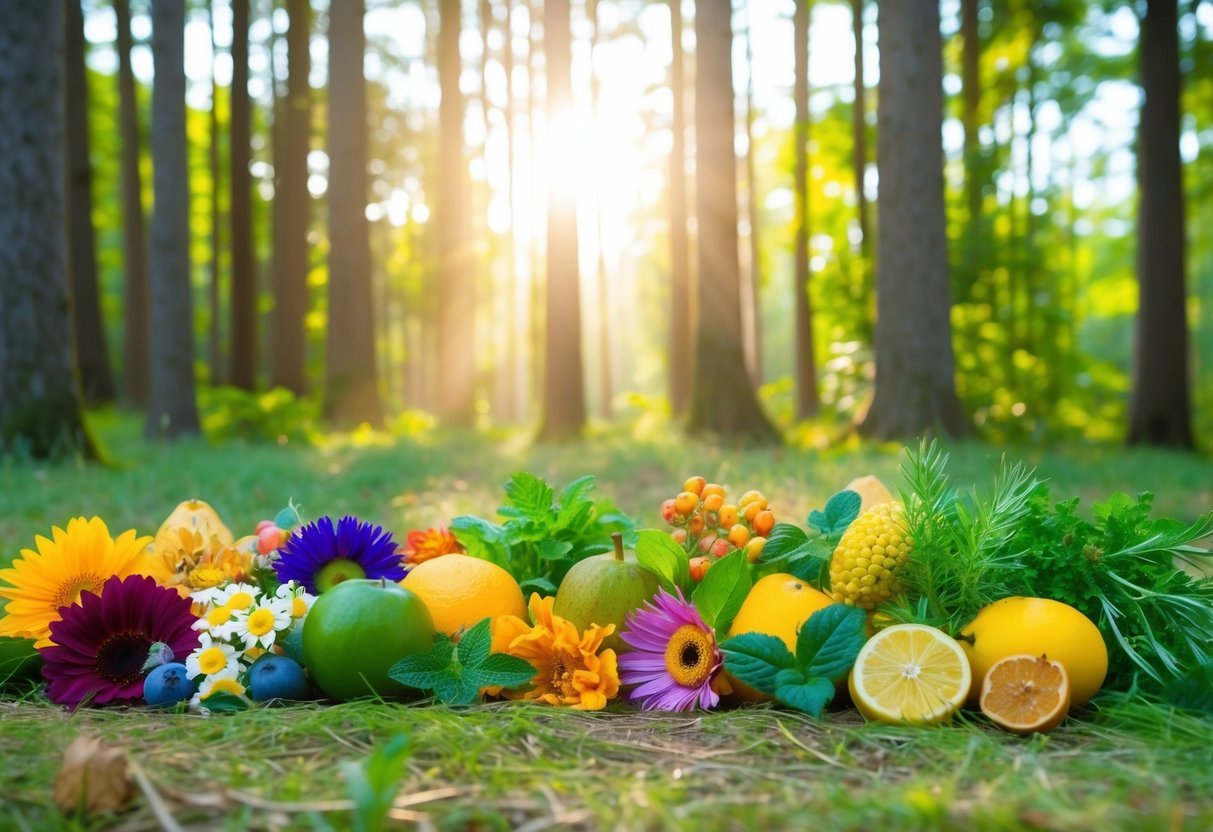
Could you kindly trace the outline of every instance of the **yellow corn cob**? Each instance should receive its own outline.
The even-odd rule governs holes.
[[[871,610],[896,595],[901,589],[896,573],[907,559],[912,548],[913,541],[906,536],[902,514],[902,505],[897,501],[871,507],[862,513],[850,526],[841,538],[831,560],[830,571],[833,600]]]

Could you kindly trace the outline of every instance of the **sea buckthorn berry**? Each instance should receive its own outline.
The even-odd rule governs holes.
[[[844,533],[833,555],[830,566],[831,593],[835,600],[871,610],[898,594],[901,589],[897,574],[910,555],[912,548],[905,535],[902,504],[896,502],[875,506],[862,513]],[[883,537],[887,544],[877,542]]]
[[[766,537],[773,530],[775,523],[775,518],[773,513],[768,510],[762,510],[756,514],[751,523],[755,533],[760,536]]]
[[[699,497],[691,492],[681,492],[675,499],[675,506],[676,510],[679,514],[686,515],[691,514],[699,506]]]
[[[696,582],[702,581],[711,565],[710,559],[706,557],[696,557],[689,560],[689,570],[690,578]]]
[[[707,510],[713,512],[717,512],[723,507],[724,503],[723,497],[717,494],[711,494],[703,497],[703,507]]]
[[[740,515],[736,506],[732,505],[723,505],[718,513],[721,527],[729,528],[738,523]]]
[[[746,522],[752,524],[757,515],[765,509],[757,503],[752,502],[749,504],[744,506],[743,512],[743,516]]]
[[[666,523],[670,524],[674,524],[678,521],[679,517],[676,506],[676,501],[673,499],[668,499],[662,503],[661,510],[661,514]]]
[[[683,484],[684,491],[695,494],[697,496],[701,496],[707,480],[701,476],[691,476]]]
[[[709,511],[704,511],[704,520],[707,528],[718,528],[721,524],[717,513]]]
[[[705,499],[712,495],[719,495],[722,499],[725,495],[725,490],[722,485],[714,483],[709,483],[704,486],[700,496]]]
[[[735,548],[744,548],[751,538],[750,530],[744,524],[736,524],[729,529],[728,540]]]
[[[711,547],[710,554],[718,559],[727,555],[736,548],[729,543],[729,541],[723,538],[718,538]]]
[[[699,513],[692,515],[688,524],[688,528],[690,535],[697,536],[701,534],[705,527],[705,521],[703,515]]]
[[[754,537],[746,544],[744,549],[749,563],[756,563],[760,558],[766,543],[766,538],[762,537]]]
[[[698,546],[701,551],[705,553],[708,553],[712,547],[717,541],[718,539],[716,535],[706,535],[699,541]]]
[[[739,501],[740,506],[745,507],[754,503],[760,503],[760,510],[766,508],[768,504],[765,496],[760,491],[752,490],[745,493]]]
[[[671,534],[672,539],[681,546],[685,546],[687,538],[687,530],[684,528],[680,528],[674,530]]]

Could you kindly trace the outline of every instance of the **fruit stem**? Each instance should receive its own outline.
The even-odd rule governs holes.
[[[615,547],[614,554],[616,560],[621,562],[625,560],[624,552],[623,537],[621,533],[616,532],[611,535]]]

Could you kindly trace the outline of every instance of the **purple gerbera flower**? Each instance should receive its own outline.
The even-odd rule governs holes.
[[[166,643],[177,661],[183,661],[199,644],[198,634],[192,627],[198,618],[191,612],[191,602],[173,590],[160,586],[150,577],[133,575],[123,579],[117,576],[110,577],[102,586],[100,595],[85,591],[77,604],[60,608],[60,620],[50,624],[50,638],[54,645],[40,649],[44,662],[42,673],[49,684],[48,696],[54,702],[75,708],[86,701],[99,705],[115,702],[129,702],[142,698],[146,663],[152,644]]]
[[[322,593],[344,580],[365,578],[401,581],[405,575],[402,557],[394,540],[382,527],[347,515],[334,526],[332,517],[324,516],[294,532],[279,553],[275,568],[280,582],[297,581],[312,593]]]
[[[694,606],[686,601],[679,589],[676,597],[661,589],[654,598],[629,616],[620,638],[633,649],[620,656],[621,684],[633,687],[628,698],[639,702],[644,710],[686,711],[695,707],[712,708],[718,704],[719,696],[711,686],[722,665],[713,630],[707,626]]]

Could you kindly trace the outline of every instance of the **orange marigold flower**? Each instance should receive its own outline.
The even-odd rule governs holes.
[[[566,706],[579,710],[600,710],[619,693],[619,679],[616,655],[613,649],[601,649],[603,639],[614,632],[614,624],[603,627],[591,625],[582,635],[572,623],[553,614],[554,597],[542,598],[536,593],[531,596],[529,607],[533,626],[515,616],[502,616],[493,622],[493,651],[505,653],[530,661],[537,669],[530,691],[516,693],[507,691],[505,695],[511,698],[541,701],[551,705]]]
[[[213,535],[208,538],[199,532],[180,526],[175,535],[163,535],[159,544],[150,548],[150,573],[161,585],[175,589],[182,597],[188,597],[192,592],[246,579],[251,570],[256,537],[247,537],[230,544]]]
[[[402,549],[405,564],[416,565],[446,554],[463,553],[464,549],[450,531],[444,525],[434,528],[410,531],[407,536],[405,545]]]

